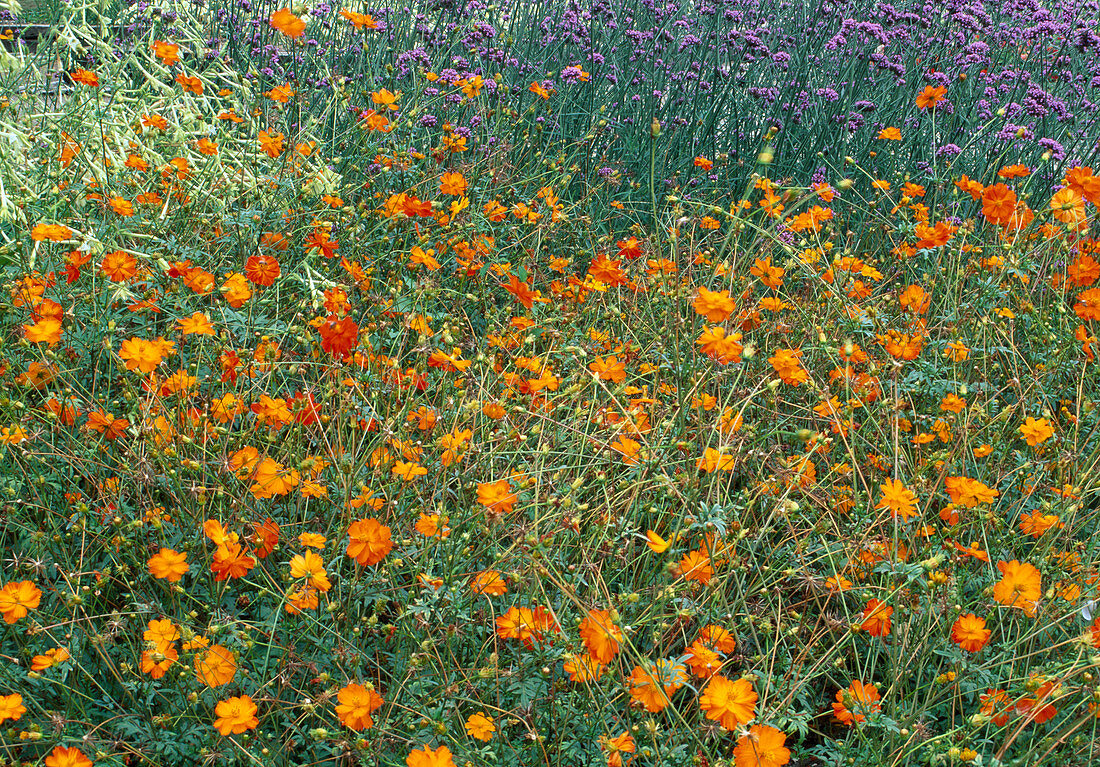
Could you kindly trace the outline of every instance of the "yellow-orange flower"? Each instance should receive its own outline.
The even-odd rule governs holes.
[[[358,731],[372,727],[374,722],[371,714],[383,704],[383,699],[370,684],[366,686],[356,683],[350,683],[337,692],[338,705],[335,710],[341,723],[353,730]]]
[[[166,548],[161,548],[158,553],[152,556],[148,561],[148,568],[153,577],[160,579],[166,579],[171,582],[179,582],[183,575],[189,571],[190,567],[186,560],[188,555]]]
[[[366,566],[377,564],[389,554],[393,547],[390,528],[381,524],[377,519],[369,518],[352,523],[348,532],[350,538],[346,553],[361,565]]]
[[[996,566],[1002,574],[1001,580],[994,586],[993,597],[996,601],[1006,606],[1021,609],[1030,617],[1035,617],[1037,610],[1037,602],[1042,593],[1041,584],[1041,572],[1029,563],[1021,563],[1017,559],[1009,562],[999,561]]]
[[[38,609],[43,592],[29,580],[7,583],[0,591],[0,612],[7,624],[13,624],[27,615],[30,610]]]
[[[738,726],[746,724],[755,717],[755,707],[758,697],[750,682],[744,679],[731,680],[719,675],[714,675],[700,697],[700,705],[708,719],[718,721],[726,730],[732,730]]]
[[[256,715],[259,710],[249,695],[232,697],[220,702],[216,705],[215,711],[217,718],[214,723],[220,734],[224,736],[243,733],[258,726],[259,721]]]

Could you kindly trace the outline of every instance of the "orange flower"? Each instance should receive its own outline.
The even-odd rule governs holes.
[[[570,677],[573,683],[595,681],[600,679],[604,671],[605,667],[589,655],[569,656],[563,664],[563,669]]]
[[[236,656],[226,647],[216,644],[199,652],[194,659],[194,666],[197,677],[200,682],[211,688],[227,684],[234,679],[237,668]]]
[[[983,208],[982,212],[989,223],[1006,226],[1011,222],[1016,213],[1017,197],[1015,192],[1002,183],[998,183],[985,189],[982,194]]]
[[[879,702],[880,694],[875,685],[870,683],[866,684],[857,680],[852,682],[849,688],[839,690],[836,694],[836,702],[832,703],[834,715],[841,723],[850,726],[864,722],[869,714],[879,711],[881,707]]]
[[[1023,610],[1030,617],[1035,617],[1037,610],[1037,602],[1041,595],[1041,572],[1029,563],[1022,563],[1016,560],[1010,562],[1000,561],[996,565],[1003,577],[994,587],[993,598],[1003,605]]]
[[[625,379],[626,375],[625,368],[625,363],[618,360],[616,356],[613,355],[606,358],[600,357],[596,357],[593,362],[589,364],[588,368],[601,380],[616,383],[622,383]]]
[[[365,29],[374,30],[379,28],[378,22],[370,15],[347,10],[341,10],[339,14],[350,22],[355,28],[360,30]]]
[[[177,326],[183,335],[215,335],[215,330],[208,317],[201,312],[196,311],[188,317],[181,318],[177,320]]]
[[[733,312],[735,308],[735,303],[728,290],[718,291],[711,291],[704,287],[700,287],[699,292],[692,306],[697,314],[704,316],[711,322],[721,322],[726,320]]]
[[[877,137],[878,139],[900,141],[902,136],[898,128],[894,127],[887,127],[880,131]]]
[[[501,616],[496,619],[496,634],[505,639],[520,639],[529,650],[533,648],[535,642],[542,642],[546,634],[550,632],[558,632],[555,618],[552,612],[540,606],[533,608],[520,607],[512,606]]]
[[[443,194],[460,197],[466,194],[468,186],[467,182],[461,173],[453,172],[445,172],[440,179],[440,193]]]
[[[455,767],[450,750],[445,746],[441,746],[434,750],[425,744],[421,749],[414,750],[407,756],[406,763],[407,767]]]
[[[919,109],[933,108],[943,101],[947,88],[943,86],[938,86],[934,87],[929,85],[925,87],[923,91],[916,97],[916,104]]]
[[[883,494],[883,498],[875,508],[889,508],[895,518],[901,515],[903,522],[908,522],[909,518],[916,515],[917,498],[914,493],[898,480],[889,479],[879,487]]]
[[[137,273],[136,261],[133,256],[122,251],[112,251],[105,255],[100,266],[100,272],[113,282],[125,282]]]
[[[895,608],[886,605],[880,599],[870,599],[864,609],[862,616],[861,630],[867,631],[870,636],[876,637],[889,635],[891,630],[891,617]]]
[[[708,719],[717,721],[727,730],[732,730],[738,726],[746,724],[755,717],[755,707],[758,696],[747,679],[730,680],[720,675],[715,675],[711,679],[706,688],[699,698],[700,705]]]
[[[28,615],[29,611],[38,608],[41,600],[42,592],[29,579],[18,582],[11,582],[4,585],[0,592],[0,612],[7,624],[13,624]]]
[[[1065,523],[1060,520],[1059,516],[1052,514],[1043,514],[1039,509],[1035,509],[1028,514],[1021,515],[1019,526],[1022,532],[1034,538],[1041,538],[1049,529],[1064,529]]]
[[[97,73],[84,69],[78,68],[69,73],[74,82],[86,85],[90,87],[99,87],[99,79]]]
[[[470,716],[465,723],[464,727],[468,735],[482,741],[490,741],[496,728],[492,717],[488,716],[483,712],[479,712]]]
[[[1013,706],[1005,690],[997,690],[989,689],[979,697],[981,702],[980,712],[991,719],[997,727],[1004,727],[1008,722],[1010,712]]]
[[[699,551],[692,551],[684,555],[678,563],[680,575],[686,580],[704,584],[708,583],[714,573],[710,558],[705,554]]]
[[[579,626],[579,634],[590,655],[603,665],[609,663],[619,651],[620,644],[623,640],[622,630],[612,621],[609,611],[603,610],[590,610]]]
[[[305,28],[305,21],[295,15],[287,8],[282,8],[274,12],[270,17],[269,22],[270,26],[290,38],[298,38],[303,36]]]
[[[71,655],[66,648],[53,648],[48,650],[43,654],[36,655],[32,657],[31,666],[31,671],[40,672],[71,659]]]
[[[214,725],[222,736],[226,736],[243,733],[258,726],[257,707],[249,695],[232,697],[218,703],[215,710],[217,716]]]
[[[999,491],[995,490],[976,480],[964,477],[948,477],[945,481],[945,487],[951,498],[952,503],[967,508],[973,508],[979,505],[993,503],[994,499],[999,495]]]
[[[500,572],[492,569],[477,573],[471,581],[471,589],[478,594],[497,596],[507,593],[507,586]]]
[[[315,552],[307,549],[303,554],[295,555],[290,562],[290,574],[292,579],[307,579],[307,585],[326,593],[331,588],[331,583],[326,574],[322,558]]]
[[[271,286],[281,273],[281,269],[278,260],[273,256],[264,254],[252,255],[246,260],[244,274],[249,281],[259,286]]]
[[[18,721],[27,710],[23,703],[23,697],[16,693],[3,696],[0,696],[0,724],[8,720],[14,721]]]
[[[671,698],[688,680],[686,669],[682,664],[671,660],[661,659],[653,663],[635,666],[628,681],[631,698],[649,712],[654,713],[661,711],[671,703]]]
[[[346,553],[361,565],[365,566],[374,565],[380,562],[389,554],[393,547],[390,528],[381,524],[377,519],[369,518],[352,523],[348,532],[350,538]]]
[[[1036,420],[1035,418],[1028,416],[1023,425],[1019,428],[1019,432],[1025,439],[1029,446],[1034,447],[1044,442],[1052,437],[1054,432],[1047,419],[1043,418]]]
[[[190,567],[186,560],[186,553],[180,553],[168,548],[161,548],[158,553],[148,560],[148,569],[155,578],[167,580],[174,583],[180,581],[183,575],[189,571]]]
[[[781,767],[790,761],[791,751],[784,746],[786,735],[777,729],[766,725],[753,725],[747,732],[739,738],[734,749],[734,757],[735,767]]]
[[[358,731],[372,727],[374,722],[371,714],[383,704],[383,699],[375,690],[371,684],[366,686],[356,683],[350,683],[337,692],[338,705],[335,710],[341,723],[353,730]]]
[[[72,230],[67,226],[56,224],[39,223],[34,226],[31,231],[32,240],[36,242],[46,241],[55,242],[62,242],[72,237]]]
[[[965,651],[973,653],[979,652],[988,642],[991,636],[991,631],[987,628],[985,620],[973,614],[959,615],[952,627],[951,636],[953,642],[959,645]]]
[[[518,495],[512,491],[511,485],[507,479],[502,479],[495,482],[487,483],[479,483],[477,492],[478,496],[478,502],[482,504],[491,515],[496,515],[511,512],[518,501]]]
[[[801,349],[778,349],[769,360],[774,370],[780,377],[782,381],[790,385],[797,386],[809,380],[809,374],[802,365],[799,359],[802,353]]]
[[[608,753],[607,760],[608,767],[623,767],[624,761],[622,755],[624,752],[630,754],[636,752],[636,744],[632,736],[629,732],[625,732],[614,738],[604,736],[600,738],[600,746]],[[628,757],[626,761],[627,765],[631,761],[632,757]]]
[[[152,46],[152,51],[155,56],[161,59],[162,63],[166,66],[172,66],[179,62],[179,45],[159,40],[155,40]]]
[[[44,762],[45,767],[92,767],[93,763],[83,752],[74,747],[68,747],[56,746],[46,758]]]
[[[276,132],[260,131],[258,135],[258,141],[262,150],[271,158],[276,158],[283,152],[285,136],[282,132]]]
[[[54,319],[42,319],[34,323],[23,325],[24,335],[27,341],[34,343],[48,343],[51,347],[60,342],[62,333],[62,324],[60,320]]]
[[[401,97],[402,92],[393,93],[383,87],[381,90],[371,93],[372,102],[376,105],[392,111],[397,111],[396,101]]]
[[[119,352],[119,357],[126,361],[125,365],[128,370],[149,373],[154,371],[163,359],[163,348],[159,343],[135,337],[122,342]]]

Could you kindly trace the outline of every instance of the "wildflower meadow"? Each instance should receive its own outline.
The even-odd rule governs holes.
[[[1088,766],[1100,762],[1100,10],[1097,0],[396,0],[287,3],[283,0],[0,0],[0,452],[0,766],[224,765],[430,767]]]

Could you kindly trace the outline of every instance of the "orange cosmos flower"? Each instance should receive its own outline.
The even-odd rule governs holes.
[[[240,734],[257,727],[259,723],[257,716],[257,707],[249,695],[232,697],[218,703],[215,710],[217,716],[214,725],[222,736],[227,736],[234,734]]]
[[[728,290],[718,291],[711,291],[704,287],[700,287],[699,292],[693,303],[693,307],[697,314],[704,316],[711,322],[721,322],[726,320],[733,312],[735,308],[735,303]]]
[[[74,747],[68,747],[56,746],[46,758],[44,762],[45,767],[92,767],[93,763],[83,752]]]
[[[1047,419],[1043,418],[1036,420],[1035,418],[1028,416],[1023,425],[1019,427],[1019,432],[1025,439],[1029,446],[1034,447],[1044,442],[1052,437],[1054,432]]]
[[[877,137],[878,139],[899,141],[903,138],[899,129],[895,127],[887,127],[880,131]]]
[[[609,611],[603,610],[590,610],[579,626],[579,634],[590,655],[603,665],[609,663],[619,651],[620,644],[623,640],[622,630],[612,621]]]
[[[678,563],[680,575],[686,580],[704,584],[708,583],[714,573],[710,558],[705,553],[698,551],[692,551],[684,555]]]
[[[186,561],[187,555],[167,548],[161,548],[158,553],[150,558],[147,563],[149,571],[155,578],[167,580],[174,583],[180,581],[183,575],[189,571],[189,565]]]
[[[33,241],[38,242],[44,241],[57,242],[62,242],[72,237],[72,230],[67,226],[56,224],[39,223],[34,226],[31,231],[31,237]]]
[[[967,614],[959,616],[953,624],[951,634],[952,641],[959,645],[961,649],[973,653],[978,652],[990,641],[991,631],[986,627],[986,620],[973,614]]]
[[[588,368],[601,380],[616,383],[620,383],[624,381],[626,376],[625,367],[625,363],[618,360],[616,356],[613,355],[606,358],[600,357],[596,357],[593,362],[589,364]]]
[[[43,671],[70,659],[71,655],[66,648],[60,647],[49,649],[43,654],[36,655],[32,657],[31,666],[31,670],[37,672]]]
[[[281,273],[281,268],[279,262],[274,256],[261,254],[251,256],[246,260],[244,272],[247,279],[256,285],[265,287],[271,286]]]
[[[393,547],[390,528],[381,524],[377,519],[369,518],[352,523],[348,532],[350,538],[346,553],[361,565],[365,566],[374,565],[380,562],[389,554]]]
[[[353,730],[360,731],[367,729],[373,726],[372,712],[381,707],[384,701],[371,684],[366,686],[356,683],[350,683],[341,689],[337,695],[338,704],[335,710],[341,723]]]
[[[671,698],[688,680],[686,669],[682,664],[666,659],[661,659],[654,663],[647,662],[643,665],[635,666],[628,681],[630,694],[633,701],[652,713],[660,712],[671,703]]]
[[[172,66],[179,62],[179,45],[160,40],[155,40],[152,46],[152,51],[155,56],[161,59],[161,62],[166,66]]]
[[[773,368],[783,382],[789,385],[797,386],[809,380],[809,373],[801,364],[799,358],[802,353],[801,349],[778,349],[769,360]]]
[[[1015,192],[1002,183],[998,183],[984,189],[982,196],[983,208],[982,212],[987,221],[995,225],[1007,226],[1012,220],[1016,213],[1017,197]]]
[[[455,767],[452,754],[446,746],[441,746],[434,750],[425,744],[421,749],[413,750],[406,758],[406,767]]]
[[[947,88],[943,86],[926,86],[922,92],[916,98],[916,104],[919,109],[924,109],[933,108],[943,101]]]
[[[74,82],[86,85],[90,87],[99,87],[99,79],[97,73],[84,69],[78,68],[69,73]]]
[[[622,753],[634,753],[636,749],[636,745],[632,736],[629,732],[625,732],[614,738],[603,736],[599,739],[601,748],[608,752],[607,761],[608,767],[622,767],[624,763]],[[631,758],[629,756],[626,763],[630,762]]]
[[[882,499],[875,508],[889,508],[895,518],[901,515],[903,522],[908,522],[909,518],[916,515],[917,498],[914,493],[898,480],[890,479],[880,486],[883,495]]]
[[[834,715],[841,723],[850,726],[864,722],[869,714],[877,712],[881,709],[879,692],[873,683],[866,684],[855,679],[848,688],[839,690],[836,694],[836,702],[832,703]]]
[[[734,749],[734,759],[735,767],[781,767],[790,761],[791,751],[784,746],[786,735],[777,729],[766,725],[753,725],[747,732],[739,738]]]
[[[295,39],[303,36],[305,27],[305,21],[295,15],[287,8],[283,8],[275,11],[270,17],[269,22],[270,26],[288,37]]]
[[[51,347],[60,342],[62,333],[62,324],[60,320],[54,319],[43,319],[34,323],[23,325],[24,335],[28,342],[37,343],[48,343]]]
[[[119,357],[125,360],[125,365],[128,370],[152,373],[163,360],[163,347],[159,343],[135,337],[122,342],[119,352]]]
[[[331,583],[324,569],[324,563],[321,557],[315,552],[307,549],[303,554],[295,555],[290,562],[290,574],[293,579],[307,579],[308,585],[326,593],[331,587]]]
[[[493,596],[498,596],[507,593],[507,585],[503,577],[499,571],[490,569],[477,573],[471,581],[471,588],[474,593]]]
[[[1041,584],[1041,572],[1030,564],[1013,560],[1009,562],[999,561],[996,566],[1002,574],[1002,578],[994,587],[993,598],[1003,605],[1023,610],[1030,617],[1035,617],[1037,610],[1037,602],[1042,593]]]
[[[487,742],[491,739],[496,729],[493,718],[487,715],[483,712],[479,712],[470,716],[465,723],[464,728],[468,735],[476,739]]]
[[[27,710],[23,703],[23,697],[16,693],[3,696],[0,696],[0,724],[8,720],[14,721],[18,721]]]
[[[698,700],[708,719],[718,721],[726,730],[732,730],[738,726],[746,724],[755,717],[755,707],[758,697],[749,680],[741,679],[732,681],[720,675],[714,675]]]
[[[194,659],[194,667],[198,681],[211,688],[227,684],[233,680],[238,666],[235,655],[226,647],[216,644],[199,652]]]
[[[338,14],[346,19],[357,29],[361,30],[366,29],[371,30],[375,30],[379,28],[378,22],[370,15],[347,10],[341,10]]]
[[[512,491],[510,483],[506,478],[490,483],[479,483],[477,492],[479,501],[491,515],[496,515],[511,512],[518,501],[518,495]]]
[[[864,609],[862,617],[861,630],[867,631],[870,636],[876,637],[889,635],[891,630],[891,619],[894,609],[877,599],[870,599]]]
[[[994,499],[999,495],[999,491],[995,490],[976,480],[964,477],[948,477],[945,481],[945,487],[951,498],[952,503],[967,508],[973,508],[979,505],[993,503]]]
[[[41,600],[42,592],[35,584],[28,580],[8,583],[0,590],[0,612],[7,624],[13,624],[27,615],[30,611],[38,608]]]

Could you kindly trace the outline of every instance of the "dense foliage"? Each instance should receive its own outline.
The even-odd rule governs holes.
[[[1097,174],[1098,3],[638,2],[488,4],[430,0],[418,6],[332,7],[213,0],[205,4],[44,5],[51,29],[31,44],[15,29],[0,60],[0,323],[0,617],[0,758],[14,764],[539,765],[1077,765],[1096,760],[1100,723],[1099,421],[1095,360],[1100,311],[1100,178]]]

